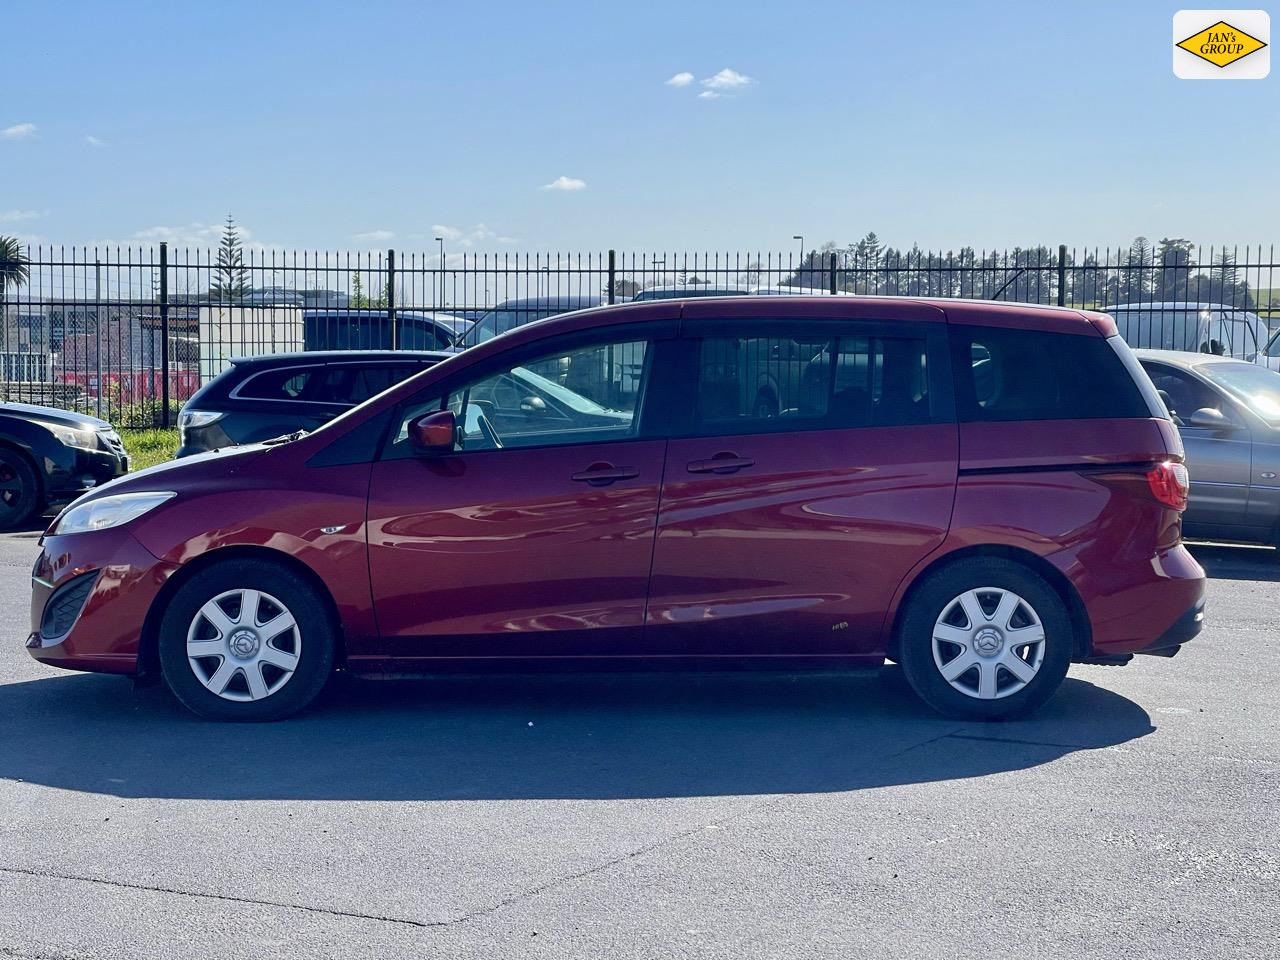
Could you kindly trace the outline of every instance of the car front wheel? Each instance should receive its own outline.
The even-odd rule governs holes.
[[[162,673],[176,698],[195,713],[210,719],[229,721],[264,721],[280,719],[303,709],[319,694],[333,668],[336,633],[321,597],[307,581],[275,563],[253,559],[218,564],[198,573],[175,593],[160,624],[159,651]]]
[[[1023,715],[1041,706],[1060,686],[1070,664],[1075,643],[1071,621],[1061,597],[1047,582],[1021,564],[998,558],[975,558],[955,563],[930,577],[912,596],[899,632],[900,662],[911,687],[931,707],[950,716],[981,719],[1002,719]]]
[[[12,449],[0,448],[0,530],[11,530],[20,528],[30,521],[42,506],[40,499],[40,485],[34,470],[25,456]]]

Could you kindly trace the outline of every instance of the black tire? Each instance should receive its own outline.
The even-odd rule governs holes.
[[[252,559],[220,563],[200,572],[178,589],[168,605],[159,628],[159,656],[162,673],[171,691],[182,704],[200,716],[219,721],[253,722],[278,720],[302,710],[318,696],[332,672],[336,646],[336,630],[325,604],[311,584],[285,567],[266,560]],[[202,620],[198,628],[192,628],[203,608],[218,596],[250,589],[268,595],[265,616],[274,617],[272,599],[277,597],[296,625],[296,632],[285,637],[284,648],[298,650],[292,671],[280,686],[258,699],[227,699],[249,694],[249,668],[258,661],[230,661],[236,673],[221,695],[212,691],[197,675],[197,669],[214,676],[228,655],[198,658],[195,664],[188,657],[188,633],[193,629],[212,632],[211,644],[220,636],[210,622]],[[284,671],[258,662],[258,678],[277,683]],[[228,617],[238,629],[245,611],[241,606],[234,617]],[[234,600],[226,600],[232,610],[237,610]],[[259,641],[258,648],[267,646],[267,641]]]
[[[8,531],[22,528],[43,509],[43,504],[39,479],[26,456],[16,450],[6,447],[0,447],[0,530]]]
[[[1021,564],[1004,559],[980,557],[958,561],[933,574],[913,592],[899,627],[899,662],[911,687],[927,705],[948,716],[967,719],[1007,719],[1025,715],[1044,704],[1060,686],[1072,661],[1075,637],[1070,617],[1061,597],[1045,580]],[[943,667],[957,663],[965,648],[939,642],[939,652],[952,651],[941,663],[935,658],[934,627],[945,612],[970,620],[953,606],[964,593],[983,588],[993,588],[993,592],[979,596],[984,609],[1005,590],[1023,600],[1009,623],[1028,626],[1037,617],[1044,637],[1037,668],[1029,680],[1021,681],[1003,665],[1003,651],[1011,647],[998,629],[992,631],[997,638],[983,643],[998,642],[1001,655],[979,659],[973,643],[972,668],[954,679],[956,686],[943,676]],[[982,670],[989,670],[1007,692],[991,699],[980,699],[978,693]],[[1035,659],[1035,647],[1018,647],[1020,660]],[[976,691],[966,694],[958,685]],[[990,629],[992,624],[981,623],[977,626]]]

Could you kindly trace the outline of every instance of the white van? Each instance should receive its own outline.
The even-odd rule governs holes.
[[[1264,350],[1269,338],[1268,326],[1258,315],[1229,305],[1191,302],[1148,302],[1122,304],[1101,308],[1115,320],[1120,336],[1133,348],[1158,349],[1209,353],[1260,363],[1265,363]]]

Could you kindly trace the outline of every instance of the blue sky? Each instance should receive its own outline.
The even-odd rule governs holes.
[[[1117,245],[1138,234],[1184,236],[1203,243],[1272,243],[1280,232],[1280,76],[1252,82],[1180,82],[1170,72],[1172,3],[727,3],[393,2],[62,3],[6,4],[0,54],[8,92],[0,106],[0,231],[47,243],[211,243],[221,218],[232,211],[255,243],[283,247],[433,251],[442,226],[453,250],[792,250],[797,232],[810,244],[852,241],[872,229],[893,246]],[[683,72],[693,76],[683,87],[665,82]]]

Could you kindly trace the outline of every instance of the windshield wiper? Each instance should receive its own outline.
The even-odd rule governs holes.
[[[291,433],[262,441],[263,445],[278,445],[294,441],[299,439],[306,435],[309,431],[304,429],[300,429]]]

